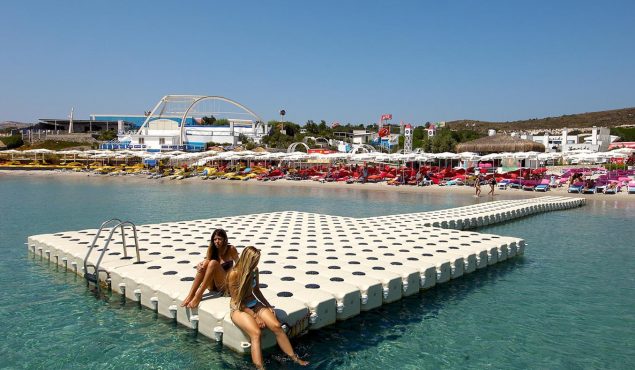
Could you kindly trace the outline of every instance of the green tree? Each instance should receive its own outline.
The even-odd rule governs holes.
[[[208,117],[202,117],[203,126],[204,125],[214,125],[215,121],[216,123],[216,118],[212,115]]]
[[[252,141],[245,135],[246,134],[241,133],[238,136],[238,140],[244,145]]]
[[[11,135],[13,136],[4,137],[0,138],[0,139],[7,147],[7,149],[12,149],[20,147],[25,144],[24,143],[21,136],[22,135]]]
[[[97,140],[104,141],[109,141],[113,140],[117,138],[117,134],[115,130],[104,130],[106,131],[101,131],[97,137]]]

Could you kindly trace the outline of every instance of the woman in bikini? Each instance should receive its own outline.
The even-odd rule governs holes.
[[[294,362],[302,366],[307,366],[308,362],[300,359],[294,351],[288,338],[276,316],[273,308],[263,295],[259,288],[259,276],[257,266],[261,253],[255,248],[250,246],[244,249],[235,267],[228,275],[228,287],[231,298],[230,302],[231,318],[234,323],[251,338],[251,358],[257,369],[264,369],[260,338],[262,329],[267,328],[273,332],[280,347]]]
[[[212,291],[220,291],[224,292],[226,288],[225,284],[227,273],[231,270],[238,258],[238,253],[235,247],[229,244],[226,232],[222,229],[216,229],[212,235],[205,259],[197,265],[197,273],[188,295],[181,305],[182,307],[197,308],[205,291],[208,289]]]

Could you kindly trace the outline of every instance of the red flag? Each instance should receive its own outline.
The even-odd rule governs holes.
[[[384,114],[381,116],[381,120],[391,120],[392,118],[392,114]]]

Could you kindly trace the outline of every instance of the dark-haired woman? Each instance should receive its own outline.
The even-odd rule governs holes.
[[[226,232],[222,229],[216,229],[212,235],[205,259],[197,265],[197,273],[189,293],[181,305],[182,307],[197,308],[207,288],[211,291],[226,291],[226,285],[225,283],[227,274],[232,268],[238,259],[238,253],[235,247],[229,244]]]

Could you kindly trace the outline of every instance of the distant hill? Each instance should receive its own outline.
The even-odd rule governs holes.
[[[613,127],[627,125],[635,126],[635,108],[625,108],[623,109],[613,110],[566,115],[555,117],[538,118],[507,122],[491,122],[472,120],[460,120],[447,122],[446,125],[452,129],[466,129],[466,128],[480,132],[487,132],[488,129],[493,129],[504,132],[519,131],[528,131],[558,129],[566,127],[570,129],[590,128],[594,126],[601,127]]]
[[[22,128],[29,127],[33,125],[32,123],[27,123],[12,121],[2,121],[4,122],[0,122],[0,129],[13,128],[21,129]]]

